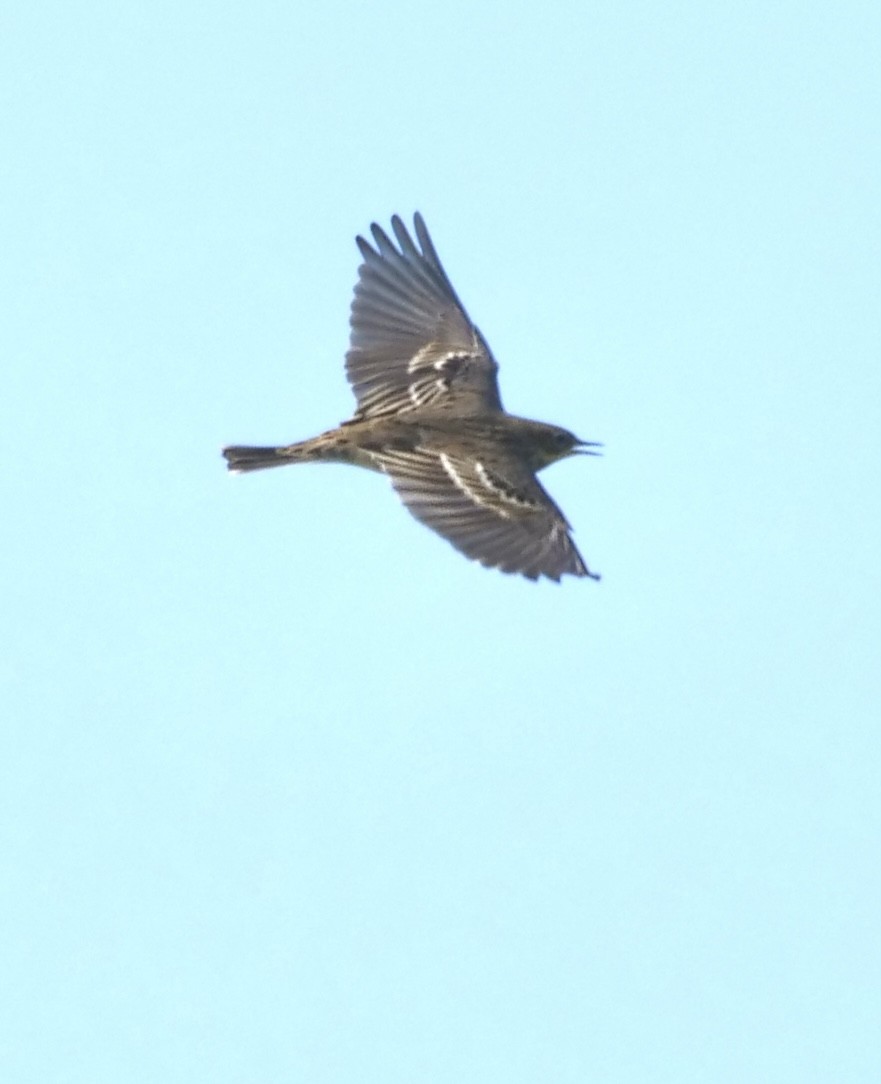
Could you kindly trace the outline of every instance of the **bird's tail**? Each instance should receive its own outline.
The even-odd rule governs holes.
[[[297,457],[293,452],[294,446],[265,447],[245,446],[228,446],[221,451],[226,460],[230,471],[239,473],[255,471],[284,465],[296,461]]]

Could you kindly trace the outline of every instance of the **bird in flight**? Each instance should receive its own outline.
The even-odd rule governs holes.
[[[421,215],[414,215],[415,243],[400,217],[390,220],[397,246],[380,226],[372,224],[372,245],[360,235],[356,240],[363,260],[351,308],[351,333],[345,368],[358,404],[353,417],[334,429],[306,441],[276,447],[228,446],[222,451],[231,472],[245,472],[302,462],[342,462],[384,472],[411,515],[446,539],[464,555],[487,566],[535,580],[542,576],[558,582],[564,574],[597,579],[575,547],[566,518],[536,478],[536,473],[556,461],[576,453],[595,454],[596,442],[582,441],[564,428],[509,415],[502,406],[496,376],[498,366],[483,336],[469,318],[446,275]]]

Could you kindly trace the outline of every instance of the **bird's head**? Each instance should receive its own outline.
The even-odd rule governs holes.
[[[602,446],[597,442],[583,441],[568,430],[556,426],[541,425],[542,432],[536,432],[531,445],[533,469],[540,470],[554,462],[575,454],[600,455],[595,449]]]

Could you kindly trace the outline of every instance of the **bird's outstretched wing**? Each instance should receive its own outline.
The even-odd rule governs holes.
[[[482,458],[419,449],[398,452],[386,450],[371,454],[377,465],[388,475],[404,504],[416,518],[451,542],[456,549],[485,566],[520,574],[534,580],[543,575],[558,582],[562,575],[599,577],[590,572],[570,537],[568,522],[532,473],[515,458],[493,451]]]
[[[360,235],[356,240],[363,258],[351,308],[350,348],[346,357],[346,373],[357,400],[357,419],[416,409],[430,410],[462,416],[502,410],[496,377],[497,365],[482,335],[471,322],[442,267],[422,217],[418,213],[413,217],[418,249],[399,216],[391,218],[397,247],[378,225],[372,224],[373,246]]]

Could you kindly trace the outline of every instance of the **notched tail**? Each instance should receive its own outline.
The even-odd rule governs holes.
[[[241,473],[281,466],[292,461],[290,456],[285,454],[289,449],[282,447],[229,446],[222,449],[222,453],[227,462],[228,469],[232,472]]]

